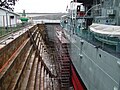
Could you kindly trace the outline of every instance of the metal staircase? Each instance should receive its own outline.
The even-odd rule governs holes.
[[[61,48],[62,46],[61,53],[62,51],[61,56],[61,62],[60,60],[61,64],[60,62],[61,66],[61,71],[60,69],[61,75],[61,88],[64,89],[68,89],[70,86],[70,61],[67,49],[68,44],[64,43],[62,43]]]
[[[56,49],[58,54],[58,58],[57,58],[59,63],[60,69],[60,76],[59,74],[61,86],[61,90],[67,90],[70,88],[71,82],[70,84],[71,78],[70,77],[71,73],[70,66],[70,60],[68,52],[68,48],[69,44],[67,40],[63,37],[64,36],[59,34],[61,34],[61,30],[59,29],[58,29],[57,33],[56,36],[57,34],[56,43]]]

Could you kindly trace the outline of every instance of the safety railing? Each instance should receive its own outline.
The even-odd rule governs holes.
[[[105,42],[101,41],[96,38],[96,34],[92,33],[89,29],[85,30],[83,30],[79,27],[75,26],[71,24],[72,25],[66,24],[64,28],[66,28],[66,31],[71,35],[69,36],[76,35],[80,37],[88,42],[89,42],[97,47],[101,48],[101,49],[106,51],[111,54],[117,57],[120,57],[120,50],[119,52],[120,47],[119,49],[120,43],[120,39],[117,39],[116,43],[118,44],[114,45],[106,44]],[[111,40],[113,39],[106,37],[105,37],[102,36],[103,39],[107,40],[108,43],[110,39]]]
[[[28,25],[32,24],[30,23],[18,23],[20,24],[15,24],[5,27],[0,27],[0,37],[7,35],[13,32],[19,31],[20,30]]]

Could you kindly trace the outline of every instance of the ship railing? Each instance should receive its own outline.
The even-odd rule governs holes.
[[[99,48],[105,51],[106,51],[111,54],[115,56],[120,58],[120,40],[118,37],[116,43],[118,44],[114,45],[111,45],[101,41],[97,39],[96,38],[96,34],[95,34],[88,29],[80,30],[82,29],[76,26],[75,28],[73,25],[67,24],[69,25],[65,25],[66,30],[65,28],[65,30],[71,35],[69,36],[74,35],[76,35],[80,37],[82,39],[92,44],[97,48]],[[104,38],[107,40],[109,40],[109,38],[107,37],[101,37]]]

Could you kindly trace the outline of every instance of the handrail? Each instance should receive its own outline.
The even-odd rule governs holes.
[[[82,19],[83,19],[82,22],[82,29],[83,27],[83,20],[84,20],[86,15],[87,15],[89,11],[96,7],[101,6],[101,4],[97,4],[95,5],[86,11],[86,12]]]

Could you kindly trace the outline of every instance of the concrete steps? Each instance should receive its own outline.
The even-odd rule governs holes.
[[[5,90],[9,88],[12,90],[13,88],[14,90],[15,85],[19,78],[19,74],[20,75],[22,71],[20,70],[22,69],[24,64],[25,64],[26,60],[25,62],[23,58],[27,55],[26,54],[22,55],[21,53],[26,52],[28,51],[25,49],[29,49],[26,47],[29,46],[29,39],[27,39],[27,40],[22,43],[22,44],[14,53],[8,60],[4,66],[5,66],[0,74],[0,80],[2,80],[2,85],[0,87],[1,88],[4,90],[5,88]],[[21,62],[19,61],[19,57],[21,57]],[[17,66],[20,65],[19,67]]]
[[[55,83],[49,83],[52,82],[54,82],[54,79],[52,78],[56,78],[52,70],[51,69],[51,63],[49,63],[51,58],[50,57],[48,50],[43,40],[42,39],[42,35],[41,35],[39,30],[37,30],[36,26],[31,28],[30,30],[25,32],[25,34],[19,36],[19,38],[20,39],[15,39],[15,41],[12,41],[12,45],[9,45],[14,47],[6,47],[9,48],[12,52],[12,54],[9,54],[9,50],[8,52],[6,48],[5,49],[5,54],[7,51],[8,55],[2,57],[4,60],[4,62],[2,62],[0,70],[1,70],[0,75],[0,90],[44,90],[48,88],[50,89],[48,90],[53,90],[53,84]],[[4,65],[5,63],[5,67],[2,69],[1,69]],[[19,40],[21,41],[19,42],[18,40]],[[2,60],[1,57],[0,60]],[[51,81],[49,82],[47,81]]]
[[[35,58],[35,60],[31,70],[31,72],[28,83],[27,88],[27,90],[34,90],[35,88],[36,77],[37,73],[38,62],[38,58],[39,57]]]
[[[41,76],[40,79],[41,77],[40,86],[40,90],[44,90],[44,67],[42,67],[41,70]]]
[[[32,55],[30,60],[28,62],[22,76],[21,77],[21,81],[20,79],[18,89],[21,90],[26,90],[26,89],[29,79],[32,68],[35,58],[35,50]]]
[[[13,90],[14,90],[18,82],[23,70],[24,70],[25,66],[25,65],[27,61],[30,56],[30,54],[32,50],[32,46],[31,46],[28,51],[26,55],[25,60],[22,62],[21,63],[19,67],[16,75],[11,82],[8,88],[8,89]]]
[[[40,79],[41,74],[41,70],[42,66],[41,68],[41,62],[39,60],[38,64],[36,77],[35,88],[35,90],[40,90],[40,85],[41,77]]]

